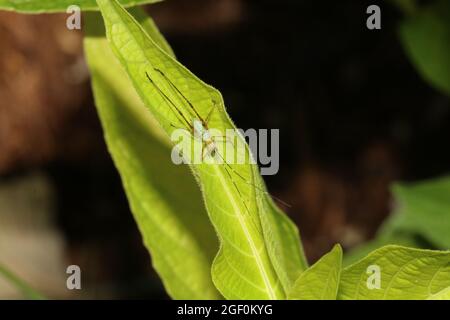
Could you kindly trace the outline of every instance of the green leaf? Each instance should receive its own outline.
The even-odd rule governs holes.
[[[0,0],[0,10],[8,10],[20,12],[24,13],[65,12],[69,6],[76,5],[80,7],[82,11],[98,10],[98,8],[95,0]],[[120,0],[120,3],[126,7],[158,2],[162,0]]]
[[[18,277],[12,272],[5,267],[0,264],[0,276],[2,276],[5,278],[18,289],[20,290],[24,297],[24,298],[32,300],[44,300],[45,298],[44,296],[32,288],[24,281]]]
[[[255,164],[220,164],[216,157],[207,154],[207,162],[190,165],[201,189],[209,216],[219,237],[221,245],[212,267],[212,274],[215,285],[227,299],[276,299],[285,297],[285,293],[305,267],[305,263],[296,228],[275,206],[265,191],[263,183]],[[203,82],[159,47],[142,29],[136,21],[116,1],[98,0],[105,23],[108,39],[113,50],[132,81],[134,87],[143,101],[166,132],[170,135],[175,132],[177,127],[185,128],[188,139],[182,139],[183,147],[193,142],[191,124],[193,120],[208,119],[208,128],[217,130],[224,135],[226,129],[236,129],[226,113],[221,93]],[[232,145],[233,151],[249,159],[250,155],[249,149],[242,136],[238,133],[237,140]],[[172,185],[173,192],[179,190],[177,185]]]
[[[396,299],[402,300],[407,299],[421,300],[432,298],[450,286],[450,251],[436,251],[415,249],[397,246],[387,246],[373,252],[363,259],[356,263],[346,268],[342,271],[338,299],[351,300],[373,300]],[[367,272],[369,266],[375,266],[379,268],[380,274],[380,289],[375,288],[369,289],[368,283],[374,275]],[[440,297],[446,297],[443,292]]]
[[[340,278],[342,259],[342,248],[337,244],[332,250],[324,256],[312,266],[300,275],[288,296],[288,299],[293,300],[336,300]]]
[[[429,297],[427,300],[450,300],[450,287],[447,287],[447,288]]]
[[[393,190],[398,208],[394,214],[386,229],[397,230],[418,234],[439,248],[450,248],[450,177],[442,177],[442,178],[411,184],[398,184],[394,185]]]
[[[360,259],[373,250],[382,246],[392,244],[420,248],[430,248],[445,249],[450,248],[450,211],[450,177],[441,177],[441,178],[409,184],[410,183],[396,183],[392,188],[395,200],[396,208],[393,213],[382,226],[373,240],[354,249],[348,254],[345,255],[344,264],[347,265]]]
[[[107,145],[120,175],[134,216],[143,237],[146,246],[151,253],[153,265],[159,274],[170,296],[176,299],[216,299],[220,297],[212,282],[210,271],[213,258],[218,249],[218,241],[203,205],[200,193],[194,179],[186,167],[173,165],[170,158],[171,145],[165,134],[137,95],[126,74],[114,56],[106,39],[102,18],[99,14],[88,14],[84,46],[92,77],[92,83],[96,105],[103,128]],[[152,21],[142,11],[135,8],[132,13],[144,24],[147,33],[152,35],[162,48],[170,53],[171,49],[162,39]]]
[[[446,0],[441,0],[432,6],[425,8],[406,18],[400,25],[400,33],[401,39],[407,54],[419,73],[432,85],[450,95],[450,1]]]

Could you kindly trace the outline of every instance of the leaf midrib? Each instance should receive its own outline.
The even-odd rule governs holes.
[[[229,200],[235,211],[240,225],[244,233],[245,237],[249,244],[259,270],[263,280],[269,297],[273,300],[277,299],[276,294],[270,282],[269,278],[258,249],[256,248],[254,240],[245,221],[242,217],[242,212],[238,205],[236,200],[227,183],[223,173],[217,165],[214,165],[214,168],[217,173],[220,180],[221,185],[223,186]]]

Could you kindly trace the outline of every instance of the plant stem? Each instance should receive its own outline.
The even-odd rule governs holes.
[[[24,297],[33,300],[42,300],[46,299],[45,297],[36,291],[14,274],[5,267],[0,264],[0,275],[3,275],[8,281],[14,285],[23,293]]]

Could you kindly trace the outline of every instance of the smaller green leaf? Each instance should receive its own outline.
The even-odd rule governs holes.
[[[373,252],[358,262],[342,270],[338,299],[345,300],[422,300],[439,297],[443,299],[447,297],[445,289],[450,286],[450,251],[438,251],[415,249],[397,246],[386,246]],[[380,286],[377,288],[373,281],[378,278]]]
[[[419,248],[429,248],[443,249],[450,248],[450,209],[450,177],[441,177],[441,178],[408,184],[404,183],[397,183],[391,188],[395,198],[396,208],[392,215],[383,224],[377,233],[376,238],[358,247],[353,249],[350,253],[345,255],[344,262],[344,266],[353,263],[362,258],[377,248],[387,245],[398,245]]]
[[[336,245],[330,252],[325,255],[311,267],[301,274],[295,283],[292,289],[288,295],[288,299],[293,300],[336,300],[337,296],[338,288],[340,277],[342,261],[342,249],[340,245]]]
[[[98,7],[95,0],[0,0],[0,10],[14,11],[24,13],[41,13],[66,12],[67,8],[73,5],[79,6],[81,10],[85,11],[98,10]],[[154,3],[162,0],[120,0],[120,2],[123,6],[127,7],[145,4]]]
[[[12,284],[18,289],[22,292],[23,296],[27,299],[34,300],[43,300],[46,298],[45,297],[32,288],[24,281],[17,276],[5,267],[1,265],[0,266],[0,276],[4,277]]]
[[[442,178],[411,184],[396,184],[393,188],[393,192],[398,203],[398,209],[394,214],[390,223],[386,226],[386,230],[395,230],[408,231],[412,233],[418,234],[440,248],[450,248],[450,177],[442,177]]]
[[[432,6],[419,11],[407,18],[400,26],[400,36],[406,52],[420,74],[432,85],[450,95],[450,1],[446,0],[442,0]]]

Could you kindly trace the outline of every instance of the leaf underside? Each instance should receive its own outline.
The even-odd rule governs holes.
[[[450,286],[450,251],[436,251],[415,249],[397,246],[386,246],[373,252],[358,262],[346,268],[342,271],[340,285],[338,295],[338,299],[349,300],[388,300],[392,299],[401,300],[420,300],[438,298],[445,298],[445,294]],[[381,284],[379,289],[370,286],[366,283],[371,279],[367,269],[372,266],[379,267]]]
[[[287,217],[279,211],[263,190],[264,186],[256,165],[247,163],[223,165],[213,162],[209,164],[205,163],[190,165],[201,189],[209,216],[219,237],[220,249],[213,262],[212,273],[214,284],[227,299],[277,299],[284,298],[287,290],[306,266],[301,248],[297,229]],[[174,109],[173,103],[190,122],[198,118],[186,101],[194,106],[197,113],[204,119],[210,114],[208,125],[223,132],[227,129],[236,129],[226,113],[220,92],[204,83],[164,51],[146,34],[135,20],[115,1],[98,0],[105,23],[108,39],[115,54],[126,71],[140,97],[169,136],[174,131],[174,127],[184,126],[189,129]],[[244,147],[240,149],[235,145],[235,152],[243,152],[250,158],[248,147],[243,142]],[[237,136],[242,143],[243,136]],[[182,97],[174,88],[182,92]]]

